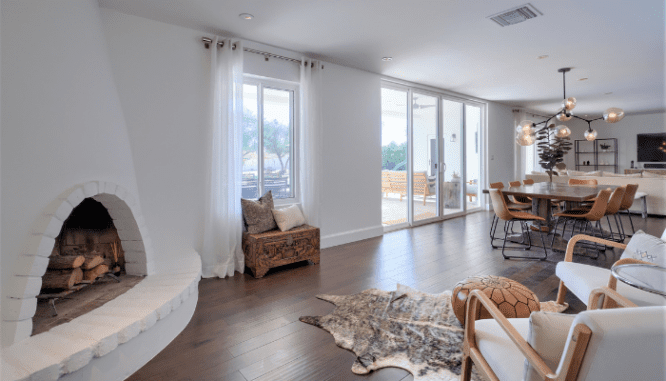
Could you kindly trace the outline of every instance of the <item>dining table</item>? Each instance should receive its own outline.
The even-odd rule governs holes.
[[[532,201],[532,214],[543,217],[545,221],[533,221],[531,224],[532,229],[546,233],[549,233],[554,223],[552,216],[552,200],[565,201],[565,209],[571,209],[583,202],[594,199],[601,190],[606,189],[613,190],[619,186],[611,185],[578,185],[572,186],[565,184],[549,182],[541,182],[528,185],[523,185],[501,189],[502,193],[506,195],[515,196],[530,197]],[[554,250],[557,246],[557,251],[562,251],[566,246],[566,242],[560,242],[560,245],[555,245]],[[489,189],[484,189],[483,193],[489,193]],[[564,248],[560,247],[564,244]]]

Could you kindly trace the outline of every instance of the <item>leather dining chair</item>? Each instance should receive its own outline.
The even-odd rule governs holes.
[[[529,250],[532,246],[531,242],[530,229],[526,222],[535,221],[545,222],[544,218],[530,213],[519,211],[510,211],[506,203],[501,189],[490,189],[489,192],[491,198],[494,211],[498,219],[505,221],[503,242],[502,247],[502,256],[506,259],[514,258],[525,259],[534,259],[545,260],[547,257],[547,251],[542,231],[539,229],[539,235],[544,252],[543,256],[536,257],[530,256],[509,256],[504,253],[507,248],[508,232],[512,230],[514,222],[519,222],[521,229],[522,242],[515,242],[522,246],[510,246],[509,249],[516,249]],[[497,225],[495,223],[495,229],[490,233],[493,238]],[[493,244],[493,248],[497,248]]]
[[[551,248],[552,250],[558,226],[561,220],[564,222],[562,232],[562,237],[564,237],[566,226],[569,221],[573,221],[571,236],[574,237],[576,230],[576,224],[580,224],[579,228],[580,234],[585,234],[589,229],[591,223],[595,223],[596,227],[602,232],[602,239],[603,237],[603,231],[601,227],[600,221],[605,215],[611,192],[608,188],[600,191],[595,199],[594,203],[590,209],[584,208],[573,209],[554,214],[557,219],[553,231],[553,236],[551,242]]]

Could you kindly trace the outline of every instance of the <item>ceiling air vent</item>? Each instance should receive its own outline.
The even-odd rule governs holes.
[[[543,14],[539,11],[533,6],[529,3],[486,17],[494,21],[502,27],[516,24],[536,17]]]

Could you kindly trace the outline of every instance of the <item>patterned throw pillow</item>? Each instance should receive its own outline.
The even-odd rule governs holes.
[[[276,229],[277,227],[272,211],[274,206],[271,191],[269,191],[256,201],[255,200],[241,199],[241,203],[244,219],[247,226],[248,233],[253,234],[262,233],[266,231]]]
[[[273,209],[272,211],[276,222],[281,231],[286,231],[298,226],[300,226],[306,223],[305,218],[297,204],[289,207],[281,210]]]
[[[639,230],[632,237],[621,257],[622,258],[633,258],[648,262],[650,262],[662,267],[666,267],[666,242],[659,238],[645,233],[641,230]]]

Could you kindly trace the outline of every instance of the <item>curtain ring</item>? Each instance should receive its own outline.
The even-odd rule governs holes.
[[[236,45],[234,42],[232,45],[232,50],[235,50],[236,49]]]

